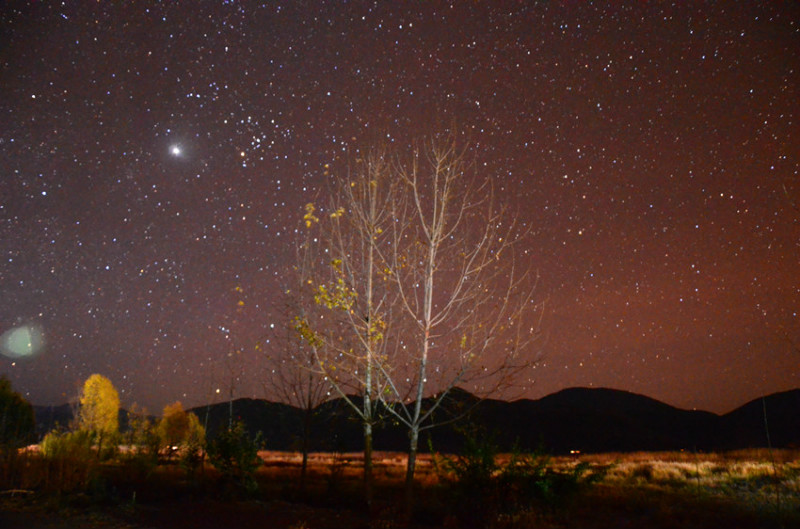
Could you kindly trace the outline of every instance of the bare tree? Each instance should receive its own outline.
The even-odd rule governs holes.
[[[517,224],[515,217],[496,201],[490,179],[475,174],[467,160],[468,147],[459,145],[454,136],[438,141],[431,140],[414,149],[409,160],[399,160],[393,167],[394,177],[403,183],[406,209],[395,209],[399,219],[393,225],[391,247],[391,281],[400,299],[394,321],[403,321],[403,337],[397,341],[397,353],[380,365],[389,389],[381,394],[387,410],[409,430],[409,448],[406,479],[406,494],[410,505],[420,432],[441,423],[433,415],[453,388],[461,386],[480,396],[487,396],[511,385],[518,374],[536,360],[530,345],[538,334],[539,324],[535,314],[540,308],[532,302],[537,279],[523,259],[516,255],[516,244],[525,233]]]
[[[317,408],[331,398],[330,384],[319,374],[316,358],[312,347],[297,331],[295,317],[302,317],[304,312],[301,304],[297,303],[296,291],[301,291],[303,278],[307,277],[307,269],[301,258],[295,267],[297,288],[285,289],[286,306],[279,311],[283,312],[282,324],[276,328],[272,324],[269,334],[257,343],[256,350],[263,353],[265,370],[264,389],[269,396],[302,411],[302,422],[301,445],[302,459],[300,483],[300,491],[305,491],[310,444],[311,430]],[[301,251],[300,255],[308,253]]]
[[[302,249],[305,269],[302,281],[305,301],[294,320],[294,327],[310,347],[315,361],[315,371],[328,382],[333,390],[359,417],[363,425],[364,445],[364,487],[367,504],[372,502],[373,479],[372,474],[373,427],[376,420],[376,405],[385,385],[379,367],[386,355],[385,337],[391,304],[389,298],[389,264],[380,248],[389,242],[396,184],[390,178],[386,157],[380,152],[374,152],[365,158],[356,160],[355,168],[346,177],[335,177],[329,201],[319,210],[312,204],[307,204],[304,222],[307,230],[316,230],[304,240]]]
[[[299,327],[308,342],[316,345],[317,367],[347,400],[346,384],[354,382],[363,391],[365,408],[358,408],[365,425],[365,442],[371,433],[376,398],[388,412],[408,429],[409,439],[406,490],[410,508],[420,432],[449,420],[433,416],[454,388],[463,387],[482,397],[511,386],[518,374],[536,360],[531,347],[539,328],[533,296],[536,280],[523,256],[517,256],[517,242],[526,234],[506,208],[498,204],[489,178],[475,174],[467,158],[467,149],[451,137],[418,145],[407,159],[378,150],[355,162],[358,169],[334,188],[329,217],[320,221],[309,208],[305,222],[321,226],[317,254],[328,258],[327,281],[309,280],[315,301],[305,307],[328,308],[313,321],[306,316]]]
[[[219,327],[224,336],[227,352],[222,358],[226,378],[228,379],[228,399],[229,411],[228,430],[232,430],[233,426],[234,407],[233,405],[238,383],[244,378],[245,370],[245,358],[248,347],[243,347],[239,338],[240,322],[245,305],[243,288],[238,285],[231,290],[234,294],[235,306],[227,324]]]
[[[228,386],[228,401],[229,413],[228,430],[232,430],[233,426],[234,406],[235,395],[238,382],[244,377],[245,367],[242,356],[242,349],[237,346],[234,341],[230,341],[228,351],[224,358],[225,369],[227,373],[227,377],[229,381]]]

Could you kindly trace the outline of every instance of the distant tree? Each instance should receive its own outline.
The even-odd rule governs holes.
[[[130,458],[142,463],[146,470],[150,470],[156,466],[158,462],[158,456],[161,443],[156,426],[150,418],[145,408],[140,408],[134,403],[131,407],[128,413],[128,429],[125,435],[124,442],[131,447]]]
[[[33,408],[21,395],[13,390],[10,381],[4,376],[0,376],[0,447],[16,448],[24,445],[33,440],[35,432],[35,420]]]
[[[99,374],[93,374],[85,381],[80,400],[80,407],[78,417],[78,429],[92,433],[98,447],[98,454],[102,454],[103,443],[112,438],[119,432],[118,414],[119,414],[120,401],[118,393],[109,379]]]
[[[179,401],[166,405],[163,410],[161,419],[158,426],[158,432],[163,446],[165,446],[169,455],[173,450],[177,450],[187,436],[189,431],[189,418]]]
[[[180,401],[164,406],[162,417],[158,425],[158,432],[161,443],[166,449],[169,457],[174,451],[193,447],[199,447],[204,442],[205,432],[197,416],[193,413],[189,413],[184,410]]]

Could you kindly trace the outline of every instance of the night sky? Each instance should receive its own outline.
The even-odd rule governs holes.
[[[579,2],[329,2],[4,2],[0,20],[0,334],[5,333],[0,369],[31,402],[51,405],[73,399],[90,373],[104,373],[119,389],[124,407],[136,402],[156,412],[178,398],[188,407],[224,398],[232,370],[227,353],[240,348],[237,396],[264,397],[263,363],[252,343],[281,322],[274,309],[288,278],[304,205],[326,191],[330,172],[343,171],[349,152],[381,140],[403,154],[414,137],[451,129],[471,141],[477,171],[491,176],[499,193],[529,229],[530,265],[541,274],[538,299],[546,299],[544,361],[531,371],[526,397],[536,398],[572,386],[611,387],[641,393],[677,406],[724,412],[761,395],[800,386],[800,89],[800,4],[795,2],[627,3],[627,7]]]

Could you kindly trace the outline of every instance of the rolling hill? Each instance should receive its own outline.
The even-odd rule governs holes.
[[[648,397],[620,390],[587,388],[569,388],[537,400],[500,401],[496,400],[479,400],[463,390],[451,392],[444,409],[438,412],[438,420],[466,414],[457,422],[427,431],[421,438],[420,449],[426,450],[429,436],[436,450],[451,452],[460,449],[465,430],[487,433],[503,451],[516,446],[522,450],[544,449],[552,453],[563,453],[575,450],[586,452],[681,450],[726,450],[768,446],[767,425],[770,433],[769,442],[775,447],[800,446],[800,389],[778,393],[754,400],[722,416],[703,411],[682,410]],[[233,402],[233,420],[242,420],[251,432],[262,431],[268,448],[276,450],[295,450],[299,448],[303,417],[303,411],[284,404],[252,399],[238,399]],[[362,446],[360,423],[340,399],[325,403],[314,410],[310,448],[316,451],[359,451]],[[385,413],[375,432],[375,448],[379,450],[404,451],[407,446],[407,433]],[[229,403],[220,403],[193,409],[207,429],[210,438],[227,426],[231,417]],[[68,405],[54,407],[35,407],[38,431],[41,435],[58,424],[68,424],[72,412]],[[126,423],[126,413],[121,411],[121,425]]]

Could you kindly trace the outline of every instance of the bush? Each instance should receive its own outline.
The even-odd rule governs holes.
[[[499,498],[499,488],[496,476],[500,470],[497,460],[498,449],[493,440],[484,436],[466,435],[462,454],[453,458],[434,455],[433,461],[435,469],[442,483],[446,485],[448,491],[453,497],[450,504],[459,506],[455,515],[461,527],[486,527],[490,518],[496,515]]]
[[[41,444],[42,455],[45,462],[45,466],[42,486],[48,491],[59,492],[85,491],[96,477],[99,464],[97,455],[93,448],[93,438],[90,432],[84,431],[77,431],[64,433],[52,432],[46,435]]]
[[[548,510],[561,508],[572,502],[581,491],[604,478],[608,468],[592,468],[588,462],[578,463],[567,471],[559,471],[550,466],[550,458],[543,454],[522,454],[515,451],[505,465],[497,462],[498,449],[492,438],[484,435],[466,437],[462,454],[453,458],[434,456],[435,469],[453,497],[451,504],[459,506],[455,515],[462,527],[513,527],[515,519],[525,525],[526,521],[522,515],[538,508]]]
[[[255,479],[255,472],[263,462],[257,454],[262,444],[260,433],[251,439],[243,423],[237,422],[231,429],[223,432],[213,441],[208,445],[208,454],[210,462],[221,474],[224,486],[231,492],[243,492],[252,493],[257,490],[257,483]]]

